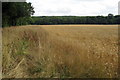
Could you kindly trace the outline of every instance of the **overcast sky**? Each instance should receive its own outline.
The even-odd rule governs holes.
[[[35,12],[34,16],[90,16],[105,15],[105,16],[109,14],[110,13],[115,14],[113,15],[117,15],[118,13],[118,4],[119,0],[27,0],[27,2],[31,2],[34,7]]]

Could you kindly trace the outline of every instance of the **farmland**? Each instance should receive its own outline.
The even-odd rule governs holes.
[[[117,72],[118,68],[118,25],[29,25],[25,26],[11,27],[3,28],[3,39],[2,37],[3,43],[2,47],[3,55],[3,62],[2,64],[3,68],[3,77],[6,78],[58,78],[114,78],[118,76]]]

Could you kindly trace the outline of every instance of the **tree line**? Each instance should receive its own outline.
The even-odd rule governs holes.
[[[112,14],[108,14],[108,16],[34,16],[32,17],[33,21],[31,24],[34,25],[50,25],[65,24],[120,24],[120,15],[115,15],[115,16]]]

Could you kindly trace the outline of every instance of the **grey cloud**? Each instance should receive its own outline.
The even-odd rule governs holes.
[[[103,0],[73,0],[71,1],[75,1],[82,2],[80,1],[85,2],[87,1],[88,2],[96,1],[94,2],[101,1],[105,1]]]
[[[113,0],[114,1],[110,0],[59,0],[60,1],[52,0],[43,0],[43,2],[39,2],[39,0],[28,0],[35,3],[34,4],[33,6],[35,6],[36,13],[34,14],[39,15],[100,15],[98,14],[103,15],[108,15],[106,14],[111,13],[115,14],[118,13],[118,9],[116,12],[116,8],[118,8],[117,5],[111,3],[115,1]],[[119,15],[120,13],[120,1],[119,3]],[[110,1],[110,4],[109,2]]]
[[[69,9],[59,8],[61,9],[53,10],[46,10],[43,12],[48,13],[58,13],[63,14],[67,14],[71,12],[71,10]]]
[[[118,13],[120,16],[120,0],[118,3]]]
[[[81,1],[104,1],[102,0],[78,0]]]

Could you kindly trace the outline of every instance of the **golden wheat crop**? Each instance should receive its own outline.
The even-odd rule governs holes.
[[[3,44],[2,48],[3,54],[3,65],[2,63],[3,69],[3,77],[8,78],[8,77],[17,78],[115,78],[119,75],[117,74],[118,66],[118,26],[116,25],[34,25],[28,26],[30,25],[26,26],[21,26],[17,27],[3,28]]]

